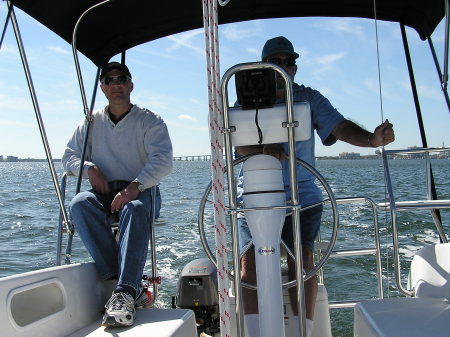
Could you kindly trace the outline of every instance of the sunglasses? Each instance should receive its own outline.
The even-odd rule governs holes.
[[[119,76],[114,76],[106,77],[102,80],[102,84],[107,85],[107,86],[113,84],[125,84],[128,82],[129,78],[127,75],[117,75]]]
[[[296,63],[295,59],[289,58],[285,59],[279,58],[271,58],[266,61],[268,62],[276,64],[280,66],[295,66],[296,64]]]

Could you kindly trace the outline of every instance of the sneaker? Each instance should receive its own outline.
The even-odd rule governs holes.
[[[148,289],[147,287],[141,286],[139,290],[138,294],[136,297],[135,303],[135,307],[139,309],[151,307],[153,304],[153,298],[151,293]]]
[[[105,306],[106,310],[103,316],[102,325],[109,327],[131,326],[134,322],[135,310],[135,302],[132,296],[125,292],[113,292],[112,296],[108,301]]]

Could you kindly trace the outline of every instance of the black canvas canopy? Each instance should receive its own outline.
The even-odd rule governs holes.
[[[113,0],[91,11],[81,23],[77,36],[77,49],[98,65],[102,65],[115,55],[137,45],[165,36],[201,27],[203,23],[202,0],[173,0],[169,1],[129,0]],[[345,17],[374,18],[374,4],[376,4],[377,19],[398,22],[415,29],[421,38],[427,39],[445,15],[445,0],[430,0],[426,1],[416,0],[232,0],[224,7],[219,7],[219,20],[221,24],[257,19],[289,17]],[[96,0],[11,0],[12,4],[24,11],[70,43],[74,26],[80,16],[85,10],[102,1]]]

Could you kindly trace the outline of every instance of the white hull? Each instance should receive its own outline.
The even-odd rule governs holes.
[[[0,316],[1,336],[19,337],[106,336],[111,336],[111,329],[107,330],[101,326],[101,312],[106,301],[111,294],[113,283],[99,281],[93,262],[85,264],[75,264],[49,268],[8,277],[0,279],[0,299],[3,304],[0,309]],[[144,309],[137,312],[135,325],[131,328],[114,329],[114,336],[150,336],[193,337],[197,336],[193,311],[182,309]]]

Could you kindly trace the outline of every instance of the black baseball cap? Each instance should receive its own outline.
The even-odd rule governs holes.
[[[103,79],[108,72],[113,70],[116,69],[121,71],[131,78],[132,78],[131,74],[127,66],[118,62],[111,62],[106,65],[102,67],[100,77],[100,81],[103,80]]]

